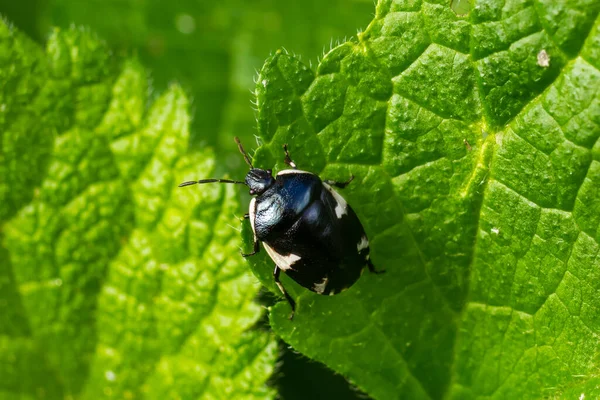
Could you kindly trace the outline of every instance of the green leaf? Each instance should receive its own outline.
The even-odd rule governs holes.
[[[277,348],[272,335],[252,328],[263,312],[254,301],[259,285],[248,272],[238,252],[239,233],[231,225],[239,206],[234,188],[217,185],[182,189],[176,187],[181,181],[214,174],[214,157],[210,149],[187,155],[189,135],[189,101],[179,86],[172,86],[147,109],[147,74],[137,61],[113,58],[105,44],[85,29],[55,30],[44,52],[3,22],[0,45],[2,88],[0,167],[4,178],[1,187],[0,314],[0,398],[215,398],[273,398],[273,390],[265,385],[273,371]]]
[[[263,143],[256,153],[254,166],[284,168],[281,145],[287,142],[298,168],[317,172],[322,178],[344,180],[353,173],[357,178],[342,192],[366,227],[375,266],[388,271],[382,275],[365,273],[351,289],[332,297],[318,296],[285,277],[281,281],[299,303],[294,321],[288,321],[289,305],[281,301],[270,314],[273,330],[297,350],[339,372],[376,399],[409,398],[511,398],[532,399],[596,393],[593,378],[600,366],[600,289],[598,277],[600,241],[600,3],[592,1],[551,2],[478,0],[456,15],[448,1],[382,1],[378,3],[375,18],[364,33],[327,53],[314,73],[293,56],[281,51],[267,60],[258,77],[257,90],[259,135]],[[266,286],[277,292],[271,278],[272,262],[262,253],[251,266]]]

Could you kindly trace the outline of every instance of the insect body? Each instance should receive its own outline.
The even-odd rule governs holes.
[[[282,270],[302,286],[319,294],[328,295],[336,294],[350,287],[357,281],[366,266],[372,272],[384,272],[375,270],[369,256],[369,242],[361,223],[352,209],[333,187],[343,188],[349,184],[354,177],[345,182],[323,181],[315,174],[297,169],[284,145],[285,161],[292,169],[281,170],[274,178],[271,171],[253,167],[239,140],[235,138],[239,149],[250,168],[244,182],[220,179],[208,179],[183,183],[179,186],[213,182],[244,184],[249,187],[251,195],[255,196],[251,201],[248,214],[254,235],[253,252],[242,256],[248,257],[260,251],[260,241],[275,264],[273,275],[276,283],[290,305],[294,314],[295,303],[281,283],[279,277]]]

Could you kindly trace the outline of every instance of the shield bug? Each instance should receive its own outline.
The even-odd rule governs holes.
[[[376,271],[369,255],[369,242],[362,225],[354,211],[334,188],[344,188],[353,180],[353,176],[346,182],[323,180],[313,173],[297,169],[288,152],[287,145],[283,146],[285,155],[284,162],[291,168],[279,171],[274,178],[270,169],[254,168],[249,157],[236,136],[238,147],[250,169],[243,181],[224,179],[208,179],[184,182],[178,187],[215,182],[248,185],[250,195],[254,196],[250,203],[249,212],[243,217],[250,220],[253,233],[253,252],[241,256],[248,257],[260,252],[260,241],[275,264],[273,276],[277,285],[292,308],[291,319],[295,311],[295,303],[280,281],[280,274],[282,270],[303,287],[322,295],[333,295],[344,291],[357,281],[365,267],[376,274],[384,271]]]

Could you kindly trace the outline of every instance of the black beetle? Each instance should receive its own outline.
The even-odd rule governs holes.
[[[369,242],[362,225],[356,214],[343,198],[333,187],[344,188],[354,179],[353,175],[347,182],[323,181],[315,174],[297,169],[288,152],[287,145],[283,146],[285,154],[284,162],[292,169],[281,170],[274,178],[270,169],[254,168],[249,157],[236,136],[238,147],[250,169],[243,182],[225,179],[208,179],[184,182],[179,187],[213,182],[243,184],[249,187],[251,195],[256,196],[250,201],[249,212],[244,217],[250,221],[254,235],[253,252],[242,256],[251,256],[260,252],[260,241],[275,264],[273,275],[276,283],[292,308],[291,320],[295,311],[295,303],[281,283],[279,277],[282,270],[303,287],[322,295],[334,295],[350,287],[357,281],[366,266],[373,273],[384,272],[375,270],[369,254]]]

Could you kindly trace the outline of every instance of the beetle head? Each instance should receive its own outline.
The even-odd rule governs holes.
[[[275,180],[273,176],[271,170],[267,170],[255,168],[251,168],[245,178],[245,183],[250,189],[250,195],[259,195],[261,194],[274,184]]]

